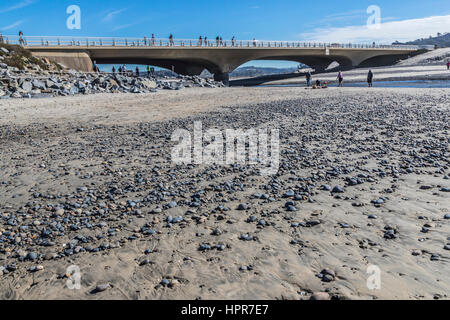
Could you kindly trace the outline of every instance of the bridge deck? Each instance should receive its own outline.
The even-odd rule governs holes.
[[[199,39],[174,39],[136,38],[118,38],[86,37],[47,37],[31,36],[27,37],[9,36],[3,36],[3,42],[10,44],[17,44],[32,48],[35,47],[43,47],[48,48],[57,47],[80,48],[103,47],[151,48],[155,47],[159,48],[163,47],[172,48],[230,48],[246,48],[250,49],[267,48],[278,48],[293,49],[306,48],[310,49],[317,48],[326,48],[365,49],[402,50],[417,50],[419,46],[403,45],[361,44],[347,43],[320,43],[300,41],[281,41],[259,40],[222,40],[222,41]]]

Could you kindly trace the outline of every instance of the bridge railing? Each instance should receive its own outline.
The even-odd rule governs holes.
[[[237,40],[195,39],[181,39],[151,38],[145,37],[141,38],[99,37],[60,37],[50,36],[46,37],[32,36],[21,37],[17,36],[1,36],[0,43],[21,45],[27,47],[205,47],[212,48],[216,47],[227,48],[314,48],[322,49],[329,48],[377,49],[408,50],[416,50],[420,47],[411,45],[393,45],[371,44],[339,43],[322,43],[303,41],[281,41],[259,40]]]

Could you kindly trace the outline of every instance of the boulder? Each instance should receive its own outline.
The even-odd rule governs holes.
[[[33,80],[32,84],[35,89],[45,90],[46,88],[46,84],[44,82],[37,80]]]
[[[29,81],[25,81],[21,84],[21,88],[26,92],[29,92],[33,90],[33,86],[31,82]]]

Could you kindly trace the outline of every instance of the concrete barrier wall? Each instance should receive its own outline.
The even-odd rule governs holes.
[[[70,69],[74,69],[79,71],[88,72],[93,72],[93,65],[90,57],[88,53],[83,51],[77,52],[69,51],[71,52],[55,51],[50,52],[40,51],[33,51],[32,54],[37,57],[44,57],[54,62],[56,62]]]

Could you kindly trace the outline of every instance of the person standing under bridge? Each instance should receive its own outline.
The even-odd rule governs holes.
[[[369,70],[367,78],[368,86],[371,87],[373,86],[372,81],[373,83],[373,74],[371,70]]]
[[[147,65],[146,69],[147,67],[147,77],[150,78],[150,76],[151,70],[150,65]]]
[[[447,70],[450,70],[450,60],[448,60],[446,66],[447,64]]]
[[[306,74],[307,87],[310,87],[311,86],[311,82],[312,76],[310,72],[308,71]]]
[[[339,71],[337,78],[337,79],[339,83],[339,87],[342,87],[343,85],[343,75],[341,71]]]

